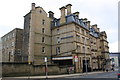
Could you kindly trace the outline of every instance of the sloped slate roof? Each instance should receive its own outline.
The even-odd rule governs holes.
[[[91,35],[97,38],[98,36],[99,38],[99,33],[95,31],[96,30],[92,27],[91,29],[90,27],[90,35]]]
[[[79,19],[76,15],[72,14],[68,15],[66,17],[66,23],[64,24],[70,24],[68,23],[74,22],[88,30],[90,30],[90,35],[94,36],[95,37],[99,37],[99,33],[95,32],[94,28],[89,28],[91,29],[88,28],[86,23],[83,22],[83,19]],[[52,22],[51,28],[59,27],[61,25],[60,22],[60,18],[58,19],[54,18],[54,20]]]

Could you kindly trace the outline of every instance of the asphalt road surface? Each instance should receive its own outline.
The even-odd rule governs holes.
[[[65,77],[68,78],[117,78],[117,75],[118,71],[113,71],[115,72],[107,72],[94,74],[88,74],[81,76],[77,76]]]

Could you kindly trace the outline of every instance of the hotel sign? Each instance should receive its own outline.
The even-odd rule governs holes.
[[[53,60],[65,60],[72,59],[72,56],[67,56],[69,57],[55,57],[51,59]]]

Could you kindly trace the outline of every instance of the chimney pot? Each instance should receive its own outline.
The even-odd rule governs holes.
[[[67,8],[63,6],[64,7],[59,8],[60,10],[65,9]]]
[[[35,3],[32,3],[32,10],[35,10]]]
[[[58,9],[62,10],[61,11],[61,16],[65,16],[65,10],[66,8],[64,6]]]
[[[62,6],[64,7],[59,8],[61,12],[60,23],[62,24],[66,22],[65,13],[65,11],[66,7]]]
[[[49,18],[54,18],[54,13],[51,11],[47,12],[49,13]]]
[[[90,30],[90,21],[87,21],[87,25]]]
[[[71,14],[71,7],[72,5],[71,4],[67,4],[66,6],[67,10],[67,15]]]
[[[87,22],[87,18],[84,18],[83,21],[85,24]]]
[[[66,7],[68,6],[72,6],[72,4],[67,4]]]
[[[95,24],[93,25],[97,27],[97,24]]]
[[[100,32],[100,28],[97,28],[98,32]]]
[[[91,26],[95,29],[96,33],[97,31],[97,24],[95,24]]]
[[[79,19],[79,12],[74,12],[76,13],[72,13],[75,14]]]

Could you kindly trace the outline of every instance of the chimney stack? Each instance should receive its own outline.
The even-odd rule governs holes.
[[[97,31],[97,24],[95,24],[91,26],[95,29],[96,33]]]
[[[83,18],[79,19],[82,21],[83,21]]]
[[[87,26],[89,30],[90,28],[90,21],[87,21]]]
[[[74,12],[76,13],[72,13],[75,14],[79,19],[79,12]]]
[[[54,13],[51,11],[47,12],[49,13],[49,18],[52,18],[53,20],[54,16]]]
[[[83,21],[85,24],[87,22],[87,18],[84,18]]]
[[[67,4],[66,6],[67,10],[67,15],[71,14],[71,7],[72,5],[71,4]]]
[[[66,22],[65,14],[65,10],[66,8],[64,6],[60,8],[61,14],[60,20],[60,24],[62,24]]]
[[[100,28],[97,28],[98,32],[100,32]]]
[[[87,25],[87,18],[84,18],[83,21],[84,25],[88,26]]]
[[[35,3],[32,3],[31,8],[32,6],[32,10],[35,10]]]

